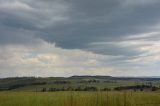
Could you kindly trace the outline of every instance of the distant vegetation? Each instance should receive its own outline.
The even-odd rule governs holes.
[[[136,91],[158,91],[159,89],[160,83],[160,79],[156,78],[119,78],[108,76],[75,76],[67,78],[58,77],[40,78],[30,77],[12,78],[8,78],[0,79],[0,91],[10,90],[10,91],[14,90],[15,91],[35,91],[44,92],[63,91],[129,91],[127,90]]]
[[[141,91],[147,90],[150,91],[155,91],[159,89],[159,88],[155,86],[141,85],[138,85],[134,86],[124,86],[120,87],[122,86],[114,88],[114,90],[118,91],[127,90]]]

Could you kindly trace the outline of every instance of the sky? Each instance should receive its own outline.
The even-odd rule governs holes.
[[[66,77],[74,75],[99,75],[122,76],[160,76],[160,11],[160,0],[0,0],[0,77],[18,77],[25,76],[48,77]]]

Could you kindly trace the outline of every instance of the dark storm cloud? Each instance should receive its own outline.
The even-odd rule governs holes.
[[[56,29],[54,25],[50,28],[44,29],[44,32],[48,32],[46,33],[41,35],[41,37],[49,41],[54,41],[60,46],[64,48],[79,48],[83,49],[84,48],[88,48],[87,44],[91,42],[112,41],[120,40],[125,36],[134,34],[139,33],[147,32],[148,30],[147,28],[159,22],[159,17],[160,17],[157,10],[159,9],[159,2],[155,4],[150,4],[142,5],[138,3],[130,6],[125,6],[123,1],[115,0],[109,1],[105,1],[101,0],[97,3],[98,2],[92,2],[91,0],[87,0],[85,3],[81,1],[75,0],[77,1],[72,1],[68,3],[70,7],[69,8],[69,20],[63,24],[58,25],[57,24]]]
[[[133,1],[129,0],[99,0],[95,1],[91,0],[87,0],[83,1],[79,0],[70,0],[66,1],[62,0],[49,0],[45,1],[41,0],[13,0],[15,1],[9,0],[5,1],[1,0],[0,11],[0,20],[1,34],[0,39],[1,37],[0,43],[11,43],[24,42],[26,38],[31,36],[35,38],[34,39],[38,38],[43,39],[49,42],[55,42],[59,46],[63,48],[72,49],[80,49],[91,50],[97,53],[118,55],[125,54],[125,55],[130,54],[137,55],[136,51],[129,51],[125,48],[117,47],[111,45],[105,46],[101,46],[101,49],[99,46],[91,47],[89,44],[93,42],[122,41],[125,36],[149,31],[148,28],[152,26],[158,22],[160,17],[159,12],[160,7],[159,6],[160,2],[156,0],[152,2],[145,0],[147,1],[142,0],[138,1],[137,0]],[[23,31],[19,31],[19,29],[23,29]],[[114,51],[117,53],[112,53]],[[9,30],[5,28],[9,28]]]

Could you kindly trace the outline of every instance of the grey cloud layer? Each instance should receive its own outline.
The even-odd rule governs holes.
[[[130,0],[101,0],[97,1],[87,0],[86,1],[74,0],[65,1],[61,0],[55,0],[53,1],[49,0],[45,1],[33,0],[5,0],[7,1],[1,0],[0,10],[1,14],[1,18],[0,19],[1,23],[1,27],[5,26],[9,27],[14,28],[16,32],[20,32],[16,29],[23,29],[36,32],[35,36],[50,41],[56,42],[60,46],[67,48],[82,48],[86,47],[88,43],[93,42],[111,40],[118,40],[125,35],[132,34],[140,32],[147,31],[145,27],[149,28],[148,27],[155,24],[155,23],[159,22],[160,15],[158,14],[159,6],[159,1],[155,0],[149,4],[146,4],[150,1],[146,0],[146,1],[142,0],[134,2]],[[9,34],[2,33],[1,37]],[[17,35],[14,32],[12,36]],[[29,37],[32,34],[28,34]]]

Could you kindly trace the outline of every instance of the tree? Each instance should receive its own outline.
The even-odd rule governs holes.
[[[44,88],[43,87],[42,92],[46,92],[47,90],[48,89]]]

